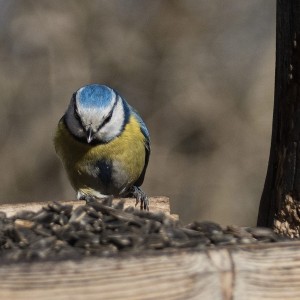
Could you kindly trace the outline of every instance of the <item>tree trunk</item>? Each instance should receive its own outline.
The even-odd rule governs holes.
[[[276,57],[275,92],[273,122],[271,148],[268,169],[264,188],[261,200],[258,217],[258,226],[262,226],[273,227],[277,232],[286,234],[292,237],[299,236],[300,232],[300,39],[300,0],[277,0],[276,41]]]

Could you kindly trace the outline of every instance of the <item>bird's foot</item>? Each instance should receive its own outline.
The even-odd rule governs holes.
[[[135,206],[137,206],[140,202],[140,208],[141,210],[145,210],[149,211],[149,201],[148,197],[145,193],[141,188],[136,186],[132,186],[129,191],[129,194],[136,198],[136,202]]]
[[[97,198],[95,196],[87,195],[82,195],[76,199],[86,201],[86,203],[89,203],[95,201]]]
[[[79,200],[83,200],[87,202],[85,203],[89,203],[97,201],[101,201],[102,204],[108,206],[112,206],[113,195],[103,195],[99,193],[99,195],[95,195],[87,194],[81,191],[80,190],[77,194],[77,199]]]

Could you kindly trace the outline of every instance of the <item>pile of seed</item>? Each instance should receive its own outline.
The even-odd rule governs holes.
[[[151,252],[164,249],[184,248],[193,249],[205,249],[209,247],[266,242],[275,242],[283,239],[268,228],[246,228],[231,226],[224,228],[217,224],[210,222],[194,222],[188,225],[184,226],[164,213],[135,210],[132,206],[124,209],[122,201],[113,206],[111,202],[103,203],[94,201],[74,208],[70,205],[63,205],[55,201],[37,212],[23,211],[11,217],[7,217],[4,212],[0,212],[0,261],[22,261],[52,259],[79,258],[86,256],[108,256],[120,253],[129,253],[134,254]]]

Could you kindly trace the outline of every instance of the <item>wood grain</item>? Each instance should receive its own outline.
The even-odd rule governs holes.
[[[296,242],[269,244],[242,248],[232,253],[232,260],[235,266],[234,295],[234,299],[245,299],[249,300],[254,299],[300,299],[300,287],[299,283],[300,277],[300,242]]]
[[[97,258],[86,258],[80,261],[42,262],[1,265],[0,272],[0,299],[78,299],[123,299],[137,300],[164,299],[168,300],[183,299],[227,299],[300,299],[300,255],[299,250],[300,242],[291,242],[289,243],[282,243],[213,249],[198,252],[180,251],[168,254],[149,255],[134,257]]]
[[[99,259],[86,259],[80,262],[65,261],[56,264],[48,263],[28,265],[24,264],[5,267],[0,269],[0,295],[1,299],[24,299],[28,296],[31,299],[50,299],[55,296],[55,299],[173,299],[191,299],[201,291],[205,296],[207,288],[214,283],[206,276],[197,270],[198,265],[207,265],[206,268],[210,269],[206,262],[197,255],[192,255],[193,260],[186,260],[186,255],[174,255],[170,256],[162,256],[142,258],[131,258],[123,259],[119,258]],[[200,280],[199,276],[204,278]]]

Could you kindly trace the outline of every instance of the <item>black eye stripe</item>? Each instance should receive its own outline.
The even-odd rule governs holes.
[[[77,107],[75,105],[74,110],[74,114],[76,119],[80,120],[80,118]]]
[[[80,124],[80,125],[83,129],[85,127],[83,126],[81,118],[78,111],[76,100],[76,91],[74,94],[73,92],[72,99],[74,107],[74,115],[76,119]]]
[[[112,115],[112,110],[107,117],[105,119],[102,124],[102,126],[103,126],[108,123],[111,119]]]
[[[118,96],[116,96],[116,99],[114,103],[112,108],[107,116],[99,127],[98,126],[98,131],[110,121],[114,110],[116,106],[119,99],[118,100]]]
[[[116,94],[116,98],[111,109],[106,117],[97,129],[96,131],[98,131],[110,121],[113,114],[113,112],[119,100],[119,96],[117,95]],[[73,93],[72,98],[74,110],[74,116],[76,119],[80,124],[83,129],[85,128],[83,125],[82,120],[79,113],[77,106],[76,99],[76,93],[77,92]]]
[[[72,101],[73,99],[74,107],[74,114],[76,119],[81,123],[81,119],[79,114],[77,105],[75,96],[75,92],[73,95]]]

